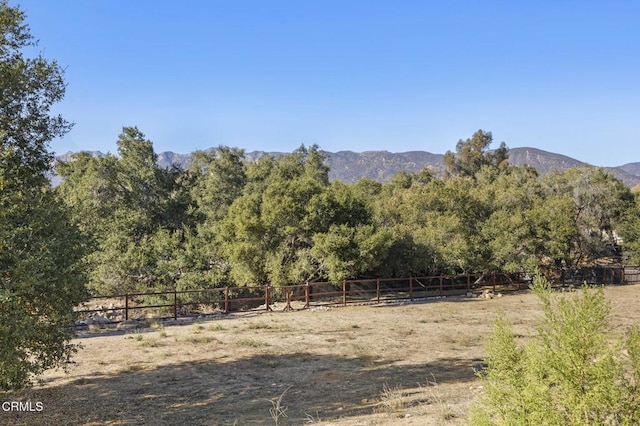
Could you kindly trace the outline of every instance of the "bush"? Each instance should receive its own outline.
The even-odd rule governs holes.
[[[487,341],[487,368],[478,374],[483,378],[485,391],[480,403],[473,407],[471,414],[471,425],[625,425],[640,424],[640,400],[637,396],[640,379],[640,330],[634,325],[624,334],[612,334],[609,324],[610,305],[606,302],[602,288],[590,289],[585,286],[578,294],[564,297],[553,293],[547,280],[537,276],[532,287],[542,303],[544,316],[538,325],[536,334],[528,343],[518,346],[507,318],[500,314],[496,320],[493,334]]]

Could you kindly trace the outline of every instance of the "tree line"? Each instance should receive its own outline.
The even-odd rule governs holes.
[[[275,157],[268,155],[254,162],[245,161],[243,149],[224,147],[195,153],[189,168],[162,168],[157,164],[152,142],[136,127],[125,127],[117,140],[118,155],[93,156],[82,151],[56,167],[63,181],[55,190],[85,241],[89,291],[102,294],[171,289],[185,290],[224,286],[263,285],[281,286],[321,280],[339,282],[344,279],[370,277],[398,277],[447,273],[536,271],[541,265],[572,266],[587,264],[614,255],[618,244],[622,244],[626,262],[640,261],[638,199],[621,181],[601,168],[582,167],[540,176],[532,167],[510,165],[506,143],[491,151],[492,133],[481,130],[456,144],[456,151],[445,153],[445,174],[439,178],[426,169],[417,173],[399,172],[386,184],[365,178],[350,184],[330,180],[322,153],[317,146],[302,146],[290,154]]]

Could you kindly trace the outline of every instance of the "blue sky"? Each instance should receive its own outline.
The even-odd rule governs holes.
[[[56,109],[76,125],[68,136],[51,144],[54,151],[98,150],[116,153],[116,140],[123,126],[136,125],[153,141],[156,151],[186,152],[220,145],[237,146],[247,150],[290,151],[302,144],[316,144],[328,151],[350,150],[427,151],[442,154],[480,128],[494,132],[494,148],[503,140],[510,147],[529,146],[563,154],[600,166],[615,166],[640,160],[640,1],[384,1],[295,1],[25,0],[10,2],[21,6],[43,53],[66,68],[67,97]]]

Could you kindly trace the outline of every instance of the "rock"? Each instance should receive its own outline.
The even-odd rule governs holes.
[[[104,316],[97,316],[93,317],[93,322],[99,324],[108,324],[112,322],[110,319]]]
[[[492,290],[483,290],[483,292],[481,296],[480,297],[484,299],[491,299],[495,296],[494,295]]]

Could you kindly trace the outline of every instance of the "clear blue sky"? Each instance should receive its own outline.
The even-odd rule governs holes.
[[[26,11],[28,22],[46,56],[66,67],[67,96],[57,109],[76,124],[70,135],[51,144],[56,153],[81,150],[116,152],[116,141],[123,125],[137,125],[154,143],[156,151],[186,152],[220,145],[237,146],[247,150],[290,151],[302,144],[316,144],[328,151],[350,150],[427,151],[442,154],[480,128],[494,132],[494,148],[503,140],[510,147],[530,146],[567,155],[596,165],[611,166],[640,161],[640,2],[636,0],[451,1],[264,0],[260,1],[68,0],[13,0]]]

